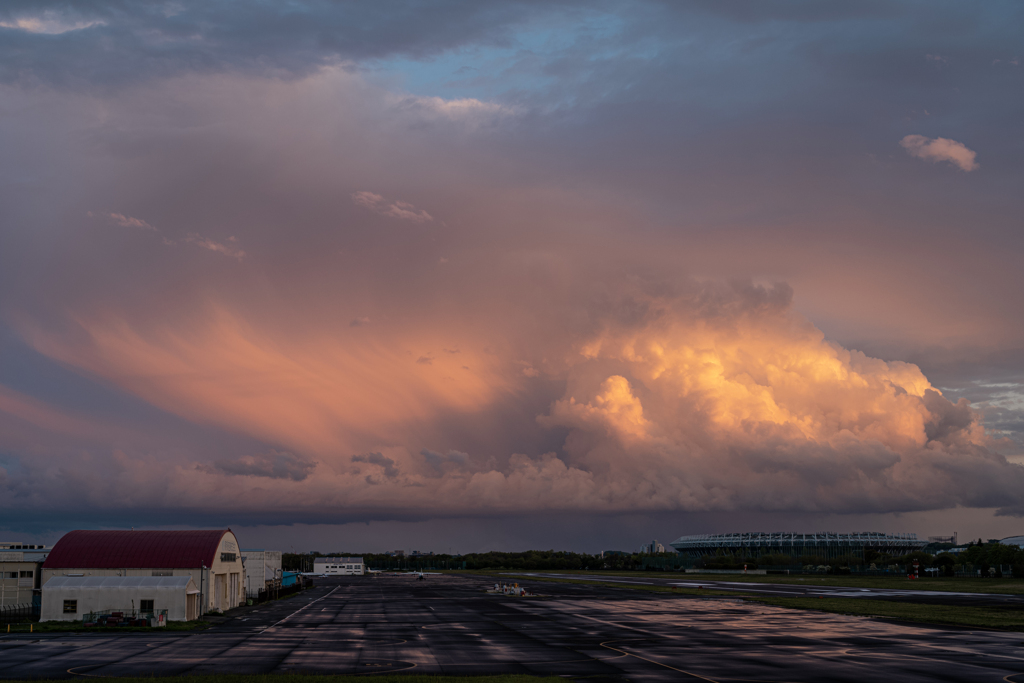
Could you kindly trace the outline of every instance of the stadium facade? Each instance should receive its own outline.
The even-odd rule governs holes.
[[[742,533],[708,534],[683,536],[669,544],[679,553],[690,558],[713,556],[721,554],[757,558],[765,555],[812,556],[830,559],[846,555],[852,555],[863,559],[865,551],[869,549],[888,555],[897,556],[920,550],[927,545],[927,541],[919,540],[914,533],[890,534],[875,532],[847,533],[832,533],[747,532]]]

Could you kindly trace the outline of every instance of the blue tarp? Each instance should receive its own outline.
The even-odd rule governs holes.
[[[286,587],[296,585],[298,581],[298,576],[299,572],[283,572],[282,581],[282,587]]]

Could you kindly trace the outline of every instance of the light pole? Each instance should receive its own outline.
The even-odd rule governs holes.
[[[199,617],[201,618],[205,613],[204,585],[204,575],[206,568],[204,562],[201,566],[200,577],[200,600]]]

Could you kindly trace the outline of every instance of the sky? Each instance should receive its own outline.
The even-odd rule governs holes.
[[[50,544],[74,528],[233,528],[244,546],[331,552],[631,549],[686,534],[737,531],[883,531],[998,539],[1024,530],[1024,192],[1024,7],[1014,2],[492,2],[159,2],[11,0],[0,5],[0,535]]]

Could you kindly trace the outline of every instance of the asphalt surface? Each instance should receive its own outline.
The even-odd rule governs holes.
[[[364,674],[399,672],[455,675],[521,673],[610,681],[902,681],[1024,681],[1023,634],[910,626],[877,620],[767,607],[732,599],[677,596],[587,584],[525,583],[538,597],[518,598],[484,592],[494,581],[470,575],[429,575],[422,582],[414,577],[342,577],[320,580],[321,585],[300,595],[239,613],[208,630],[196,632],[45,634],[0,636],[0,678],[69,678],[95,676],[146,676],[290,672]]]
[[[847,587],[718,580],[698,575],[684,575],[669,578],[653,577],[584,576],[551,572],[509,572],[508,576],[531,576],[541,578],[571,579],[575,581],[613,583],[674,587],[697,588],[719,591],[729,591],[779,597],[814,597],[861,598],[930,604],[995,607],[1014,609],[1024,609],[1024,594],[974,593],[928,590]]]

